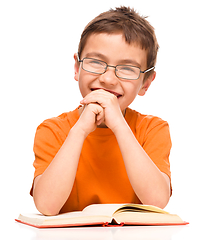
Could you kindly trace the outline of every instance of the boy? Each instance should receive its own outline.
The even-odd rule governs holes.
[[[80,106],[75,110],[45,121],[37,128],[34,144],[35,159],[34,164],[35,169],[34,182],[31,192],[37,209],[45,215],[53,215],[71,211],[82,210],[85,206],[95,203],[138,203],[154,205],[164,208],[168,202],[171,194],[169,155],[171,147],[169,128],[166,122],[156,117],[143,115],[128,108],[137,95],[144,95],[155,78],[156,74],[154,70],[158,49],[158,45],[153,28],[146,19],[138,15],[133,9],[122,7],[101,14],[88,24],[81,36],[78,53],[74,55],[75,63],[75,79],[78,83],[83,99]]]

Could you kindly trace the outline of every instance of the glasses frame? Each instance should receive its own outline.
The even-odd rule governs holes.
[[[115,74],[118,78],[128,80],[138,80],[140,78],[140,74],[143,73],[143,74],[151,71],[155,69],[155,67],[152,67],[143,71],[141,71],[141,69],[138,67],[131,65],[120,65],[112,66],[114,65],[109,65],[105,62],[101,60],[93,58],[88,58],[86,57],[80,60],[79,55],[78,57],[78,62],[81,63],[82,63],[82,69],[88,72],[101,75],[103,74],[107,71],[108,67],[111,67],[115,69]],[[117,74],[116,68],[119,66],[128,66],[138,68],[140,71],[140,72],[138,78],[134,78],[134,79],[119,77]],[[92,59],[97,61],[102,62],[106,64],[106,69],[105,67],[104,72],[100,73],[98,73],[84,69],[83,65],[83,61],[86,59]]]

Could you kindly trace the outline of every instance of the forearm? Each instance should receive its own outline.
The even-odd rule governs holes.
[[[38,210],[42,213],[46,215],[54,215],[58,214],[60,210],[66,201],[70,194],[72,189],[78,165],[78,163],[82,147],[85,137],[84,135],[76,125],[70,130],[69,134],[61,148],[56,155],[53,160],[45,171],[40,177],[36,183],[34,181],[34,188],[33,193],[34,201]]]
[[[128,125],[124,122],[118,129],[115,133],[118,142],[124,161],[127,173],[131,184],[136,194],[139,198],[143,204],[147,204],[154,205],[160,207],[165,207],[169,200],[170,194],[170,185],[162,172],[158,168],[146,153],[138,142]]]
[[[79,160],[83,144],[85,139],[90,132],[94,131],[97,126],[96,120],[96,116],[97,116],[103,119],[104,114],[102,108],[97,104],[90,104],[85,107],[81,109],[80,115],[81,115],[79,119],[70,131],[64,143],[48,167],[42,175],[34,181],[34,189],[33,193],[34,199],[37,209],[41,212],[46,215],[54,215],[58,214],[61,209],[68,198],[71,192],[74,182],[77,170]]]

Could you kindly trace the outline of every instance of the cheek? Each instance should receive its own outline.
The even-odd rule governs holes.
[[[79,72],[79,77],[78,81],[79,87],[82,97],[84,97],[89,93],[91,92],[90,87],[91,89],[91,84],[95,79],[97,77],[92,76],[91,74],[87,74],[87,72],[86,72],[82,70],[82,71]]]
[[[83,98],[88,94],[88,90],[86,82],[79,78],[78,85],[79,83],[79,89]]]
[[[126,104],[127,106],[125,106],[125,107],[129,106],[134,100],[138,94],[141,88],[141,84],[130,84],[130,85],[125,88],[124,87],[125,94],[124,98],[125,102],[123,101],[122,105]]]
[[[133,98],[133,97],[135,98],[138,94],[142,86],[141,80],[139,83],[139,81],[137,82],[130,82],[129,85],[126,86],[125,90],[128,98]]]

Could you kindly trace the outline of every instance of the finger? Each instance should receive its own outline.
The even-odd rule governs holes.
[[[106,91],[102,90],[96,90],[92,92],[85,96],[83,100],[80,101],[81,104],[86,105],[84,104],[97,103],[99,104],[103,107],[105,107],[106,103],[108,100],[108,99],[112,100],[110,99],[115,100],[118,98],[116,96]]]
[[[99,125],[103,122],[104,122],[105,118],[104,117],[104,111],[101,111],[97,114],[96,119],[96,124]]]

